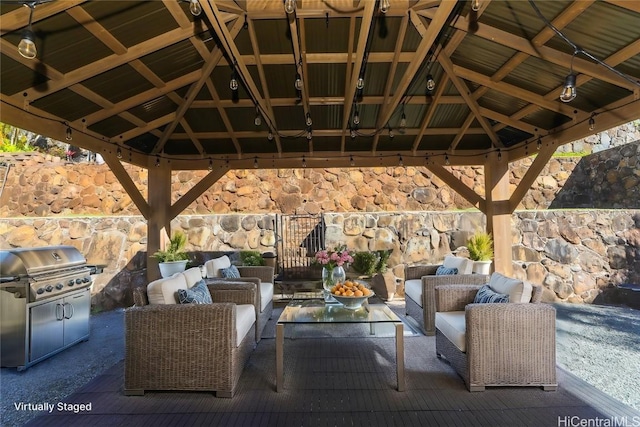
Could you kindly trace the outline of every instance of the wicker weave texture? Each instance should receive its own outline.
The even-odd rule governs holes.
[[[464,380],[470,391],[482,390],[487,386],[541,386],[548,390],[557,389],[556,364],[555,310],[551,305],[539,303],[504,303],[472,304],[475,293],[472,287],[468,287],[465,311],[466,331],[466,353],[462,352],[437,330],[436,337],[436,354],[445,357]],[[439,311],[456,311],[465,304],[464,297],[465,289],[461,287],[442,286],[437,288]],[[535,285],[532,299],[539,301],[543,290]]]
[[[419,279],[423,276],[430,275],[435,275],[437,268],[441,265],[417,265],[413,266],[405,266],[404,272],[405,276],[405,280],[410,280]]]
[[[239,380],[242,370],[248,359],[250,353],[255,347],[255,326],[249,331],[240,345],[236,346],[236,330],[235,303],[215,303],[214,304],[156,305],[128,308],[125,313],[125,394],[139,394],[145,390],[192,390],[215,391],[218,396],[231,397]],[[253,293],[249,292],[244,298],[253,298]]]
[[[422,300],[420,305],[422,306],[420,313],[409,301],[412,299],[406,295],[405,299],[406,303],[409,308],[407,312],[410,315],[421,325],[427,335],[435,335],[435,321],[436,305],[435,290],[437,286],[448,285],[481,285],[488,282],[490,276],[478,274],[468,274],[466,275],[433,275],[421,276],[422,286]]]

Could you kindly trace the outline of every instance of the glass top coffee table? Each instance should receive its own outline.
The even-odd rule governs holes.
[[[405,391],[404,364],[404,332],[402,320],[385,304],[372,304],[366,303],[356,310],[344,308],[340,303],[326,303],[320,299],[307,299],[303,300],[293,300],[285,307],[276,324],[276,392],[282,391],[284,382],[284,339],[285,325],[306,325],[322,327],[331,324],[368,324],[371,335],[375,334],[376,325],[385,324],[392,324],[395,328],[397,391]]]

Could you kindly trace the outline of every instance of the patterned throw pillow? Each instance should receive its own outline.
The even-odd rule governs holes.
[[[230,267],[221,269],[220,272],[223,278],[239,278],[241,277],[238,269],[235,265],[231,265]]]
[[[179,289],[178,292],[179,302],[182,304],[194,303],[195,304],[212,304],[212,299],[210,293],[207,286],[203,280],[199,280],[193,287],[189,289]]]
[[[473,303],[509,303],[509,295],[503,294],[498,293],[494,291],[487,285],[483,285],[478,291],[474,299]]]
[[[439,266],[436,271],[435,275],[457,275],[458,273],[458,269],[456,268],[448,268],[443,266]]]

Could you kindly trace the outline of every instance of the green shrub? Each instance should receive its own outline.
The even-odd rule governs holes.
[[[186,245],[187,239],[186,235],[180,231],[176,231],[170,239],[168,247],[164,250],[157,251],[153,256],[160,262],[169,262],[187,260],[189,259],[188,254],[184,250]]]
[[[352,266],[355,271],[363,275],[370,276],[376,272],[376,268],[378,263],[378,255],[374,252],[365,251],[363,252],[356,252],[353,257],[354,259]]]
[[[391,249],[387,249],[389,250],[380,250],[376,251],[377,257],[378,257],[378,261],[375,269],[376,273],[384,273],[387,271],[388,265],[388,261],[393,250]]]
[[[243,266],[260,266],[265,265],[265,262],[261,255],[258,251],[244,250],[240,252],[240,258]]]

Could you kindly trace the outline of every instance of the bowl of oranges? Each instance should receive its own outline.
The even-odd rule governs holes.
[[[330,290],[331,296],[341,303],[345,308],[354,310],[360,308],[365,301],[374,295],[374,293],[365,282],[353,280],[346,280],[345,282],[334,285]]]

